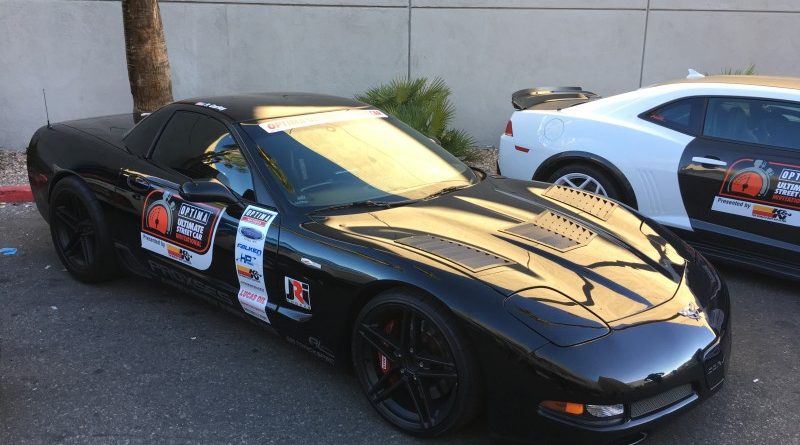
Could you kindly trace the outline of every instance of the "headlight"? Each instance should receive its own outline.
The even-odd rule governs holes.
[[[605,418],[621,416],[624,412],[624,405],[620,404],[610,405],[596,405],[586,404],[586,411],[595,417],[601,418]]]

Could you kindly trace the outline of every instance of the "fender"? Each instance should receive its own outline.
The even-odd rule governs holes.
[[[554,155],[542,162],[533,175],[532,179],[539,181],[547,181],[549,175],[560,166],[575,162],[581,162],[590,164],[601,168],[612,175],[613,177],[621,187],[624,195],[624,200],[634,209],[638,209],[638,204],[634,190],[625,176],[613,163],[602,157],[592,153],[581,151],[566,151]]]

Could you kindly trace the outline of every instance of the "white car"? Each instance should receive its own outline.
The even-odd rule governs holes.
[[[518,111],[514,112],[500,141],[498,172],[510,178],[545,181],[576,188],[618,200],[678,232],[709,255],[800,278],[800,96],[800,78],[756,76],[703,76],[691,71],[687,79],[661,84],[602,99],[577,87],[540,88],[515,92],[511,100]]]

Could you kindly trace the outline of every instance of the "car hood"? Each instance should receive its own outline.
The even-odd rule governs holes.
[[[686,261],[659,233],[662,228],[651,225],[624,206],[591,194],[562,187],[490,176],[477,185],[433,199],[399,207],[365,213],[328,216],[323,223],[329,228],[397,245],[459,270],[493,287],[522,306],[521,313],[536,312],[555,307],[557,313],[572,313],[577,319],[564,319],[565,324],[594,324],[596,318],[610,324],[659,305],[671,299],[680,285]]]

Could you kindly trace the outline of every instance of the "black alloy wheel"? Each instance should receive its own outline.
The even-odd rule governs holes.
[[[405,432],[422,436],[436,436],[459,428],[474,417],[481,398],[476,364],[463,339],[455,331],[451,316],[415,293],[394,291],[380,295],[365,306],[357,319],[353,334],[353,361],[361,386],[373,407],[388,421]]]
[[[50,210],[50,227],[52,239],[60,260],[66,269],[74,276],[83,282],[95,282],[110,278],[114,275],[116,265],[112,249],[112,245],[99,203],[84,184],[74,177],[69,177],[58,182],[51,193]]]

